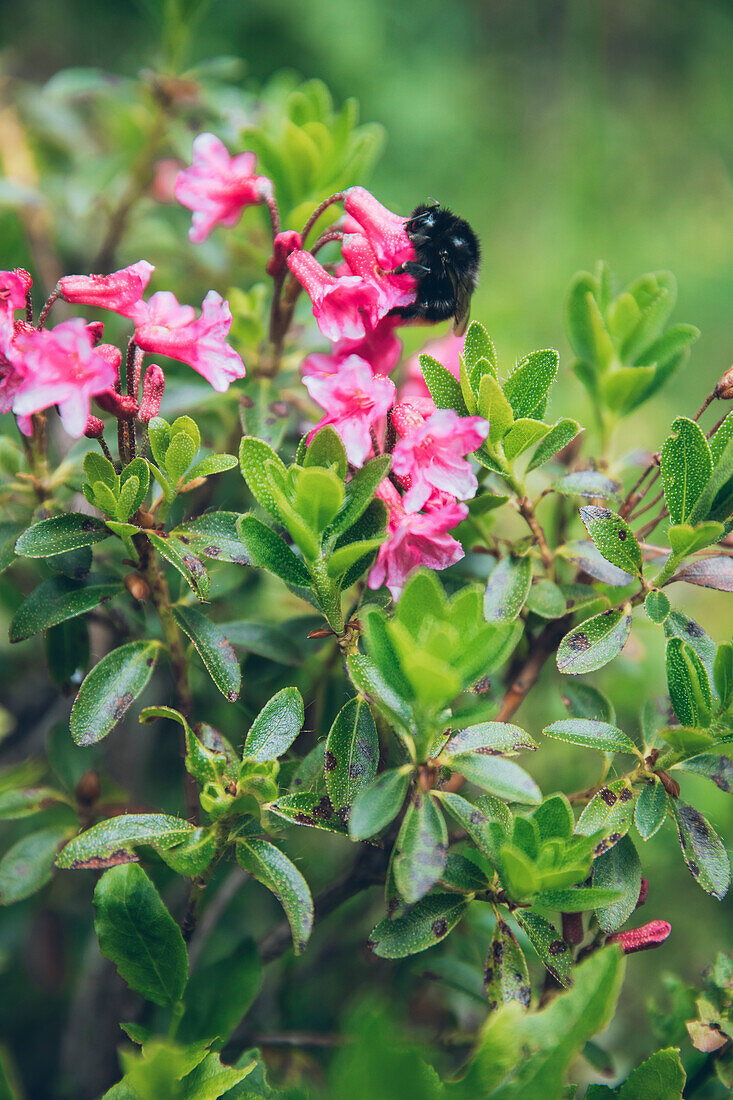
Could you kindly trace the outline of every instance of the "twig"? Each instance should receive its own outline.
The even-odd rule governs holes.
[[[517,507],[533,533],[539,549],[543,564],[547,570],[551,569],[553,561],[552,553],[549,548],[545,534],[543,529],[537,518],[531,503],[528,498],[525,496],[517,499]]]

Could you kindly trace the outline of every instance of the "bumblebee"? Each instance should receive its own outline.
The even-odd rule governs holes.
[[[417,283],[415,303],[395,308],[391,313],[407,321],[420,319],[433,324],[453,317],[455,335],[461,335],[465,332],[469,318],[471,297],[477,285],[480,257],[480,247],[476,234],[468,223],[437,202],[417,206],[405,223],[405,229],[414,247],[416,259],[403,264],[396,273],[408,273]]]

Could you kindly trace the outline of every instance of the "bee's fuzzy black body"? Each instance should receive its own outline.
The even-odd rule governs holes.
[[[404,226],[415,250],[416,260],[403,265],[402,270],[412,275],[417,281],[417,294],[415,302],[407,306],[396,308],[393,312],[405,320],[423,320],[433,324],[454,317],[454,331],[460,335],[465,331],[470,311],[470,300],[477,284],[480,259],[480,246],[475,233],[467,222],[436,203],[432,205],[420,205],[414,210]]]

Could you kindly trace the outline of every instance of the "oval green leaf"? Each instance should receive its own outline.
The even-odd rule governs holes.
[[[241,672],[238,660],[231,644],[220,627],[195,608],[177,604],[173,609],[173,614],[181,628],[191,641],[219,691],[232,703],[238,698],[241,686]]]
[[[75,744],[82,746],[90,745],[102,740],[122,718],[132,703],[142,692],[147,685],[154,669],[159,648],[159,642],[130,642],[106,654],[94,667],[82,683],[73,706],[70,718],[70,728]]]
[[[558,649],[556,660],[559,671],[565,674],[577,675],[595,671],[610,662],[621,652],[628,639],[631,627],[631,609],[629,604],[624,608],[610,609],[590,618],[569,632],[562,640]]]
[[[367,702],[361,697],[356,697],[348,701],[336,717],[328,735],[325,748],[324,769],[327,789],[335,810],[344,811],[347,821],[357,793],[371,784],[375,776],[379,759],[379,741],[373,718]]]

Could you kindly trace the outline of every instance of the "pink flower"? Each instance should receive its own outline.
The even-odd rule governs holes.
[[[607,938],[606,943],[617,943],[621,948],[624,954],[628,954],[658,946],[666,940],[671,932],[671,924],[663,920],[654,920],[638,928],[622,932],[615,933]]]
[[[106,357],[93,348],[89,332],[83,320],[76,318],[59,324],[52,330],[19,332],[13,342],[13,361],[21,379],[13,403],[13,412],[20,416],[26,416],[57,404],[65,430],[71,435],[77,437],[83,434],[88,419],[90,398],[113,386],[116,374],[115,369]]]
[[[405,379],[400,389],[400,398],[411,400],[415,397],[427,398],[432,402],[419,363],[419,354],[428,354],[435,358],[451,372],[458,381],[460,373],[460,358],[463,348],[464,336],[458,337],[451,334],[436,340],[430,341],[416,354],[407,361]]]
[[[345,191],[344,208],[359,226],[368,240],[382,270],[389,271],[408,261],[415,260],[415,250],[405,230],[406,219],[390,211],[363,187],[355,186]],[[351,222],[347,220],[348,232],[354,231]]]
[[[414,302],[416,282],[411,275],[390,275],[382,274],[375,254],[369,241],[362,234],[351,234],[344,236],[342,244],[342,255],[351,273],[359,276],[378,290],[377,307],[372,313],[371,322],[374,326],[395,307],[404,306]]]
[[[32,284],[32,280],[29,274],[21,268],[13,271],[0,271],[0,316],[12,322],[14,311],[25,306],[27,292]]]
[[[393,317],[385,317],[360,340],[341,340],[334,344],[331,353],[313,353],[304,360],[301,368],[303,375],[327,376],[337,372],[342,363],[351,355],[355,355],[369,363],[375,374],[388,374],[399,360],[403,344],[396,336],[394,330],[400,319]]]
[[[342,438],[350,464],[361,467],[373,448],[370,431],[384,417],[394,401],[395,388],[390,379],[373,375],[369,364],[354,355],[345,360],[337,374],[327,377],[310,376],[305,379],[305,384],[311,397],[327,411],[314,430],[331,424]]]
[[[454,564],[464,556],[463,547],[447,533],[468,515],[468,507],[443,494],[429,505],[424,513],[406,512],[396,488],[385,479],[377,493],[385,502],[390,510],[388,524],[388,539],[380,546],[376,562],[369,573],[368,584],[373,590],[386,583],[394,599],[398,600],[409,574],[421,565],[440,571]]]
[[[261,203],[263,198],[272,194],[272,185],[269,179],[254,174],[256,155],[249,151],[231,157],[222,141],[211,133],[202,133],[193,141],[193,160],[191,166],[179,172],[174,185],[175,196],[179,203],[193,211],[192,225],[189,231],[189,239],[196,244],[204,241],[216,225],[233,226],[247,206]]]
[[[275,237],[273,243],[273,253],[266,266],[266,273],[272,277],[280,276],[285,273],[288,256],[294,251],[302,249],[302,241],[301,236],[298,232],[291,230],[279,232]]]
[[[135,341],[143,351],[167,356],[188,364],[205,378],[219,392],[226,391],[231,381],[245,376],[245,367],[239,355],[225,340],[231,328],[232,317],[228,302],[224,301],[219,294],[211,290],[204,299],[201,316],[196,318],[193,307],[179,304],[172,292],[156,292],[147,303],[142,303],[136,317]]]
[[[374,283],[368,283],[358,276],[351,275],[336,277],[328,273],[310,252],[299,250],[290,254],[287,261],[291,271],[309,295],[313,304],[313,313],[322,334],[334,342],[343,339],[362,339],[378,318],[380,294]]]
[[[107,275],[92,274],[88,275],[71,275],[62,277],[58,284],[59,295],[67,302],[104,308],[129,318],[135,318],[144,291],[155,267],[146,261],[142,260],[135,264]]]
[[[393,472],[399,476],[410,477],[410,487],[404,498],[404,507],[407,512],[418,512],[436,491],[447,493],[465,500],[475,494],[478,484],[470,464],[464,457],[478,448],[489,433],[489,423],[480,417],[461,417],[452,410],[438,410],[417,426],[413,417],[413,426],[395,446],[393,453]],[[395,425],[398,429],[401,418],[398,411],[398,419]]]

